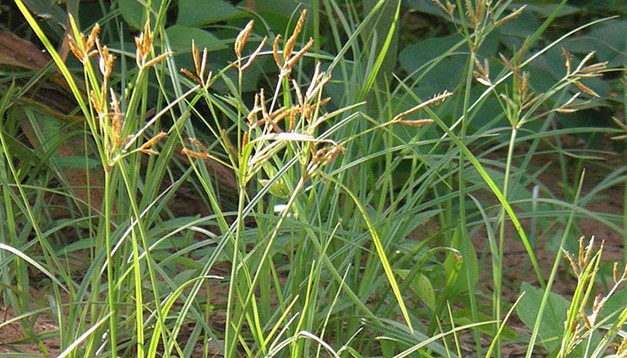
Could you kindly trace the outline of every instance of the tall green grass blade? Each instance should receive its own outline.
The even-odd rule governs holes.
[[[371,220],[368,213],[361,203],[359,199],[347,186],[339,182],[335,183],[344,190],[352,199],[366,224],[375,246],[380,263],[383,268],[400,310],[410,332],[413,333],[414,331],[412,323],[397,282],[378,233]]]

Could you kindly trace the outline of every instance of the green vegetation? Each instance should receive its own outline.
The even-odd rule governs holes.
[[[15,0],[15,7],[4,6],[1,11],[23,15],[29,26],[7,20],[2,27],[46,49],[52,61],[23,41],[5,35],[0,44],[17,43],[12,52],[1,51],[0,210],[0,306],[13,313],[0,328],[20,327],[20,339],[0,342],[7,352],[24,352],[28,343],[33,356],[90,357],[263,357],[268,356],[409,357],[501,357],[516,346],[524,356],[595,357],[627,355],[626,255],[615,265],[602,259],[598,244],[609,231],[627,243],[626,84],[627,23],[620,1],[560,3],[499,1],[306,0],[246,1],[236,6],[222,0],[80,2],[68,0],[64,7],[47,0]],[[620,197],[621,212],[601,212],[589,207],[606,196]],[[519,277],[512,279],[512,249],[517,251]],[[604,233],[589,232],[581,225],[593,220]],[[571,283],[572,291],[556,291],[556,283]],[[38,329],[44,316],[53,329]]]

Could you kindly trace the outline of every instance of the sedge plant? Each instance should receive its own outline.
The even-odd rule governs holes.
[[[561,38],[527,56],[554,15],[514,54],[497,59],[483,59],[480,50],[491,33],[520,14],[522,9],[510,11],[511,1],[436,2],[463,38],[456,46],[405,78],[393,77],[384,64],[397,48],[401,3],[370,2],[365,14],[352,2],[312,1],[311,7],[294,15],[284,35],[275,34],[264,21],[250,21],[233,33],[233,61],[216,69],[210,62],[211,52],[190,43],[193,68],[178,69],[179,54],[171,54],[165,26],[167,1],[156,12],[146,11],[147,20],[135,40],[135,50],[109,48],[102,42],[99,24],[84,34],[72,20],[70,47],[83,69],[77,75],[71,72],[20,0],[16,1],[71,89],[84,122],[82,146],[90,149],[82,163],[97,163],[84,173],[102,178],[102,187],[90,186],[84,203],[68,190],[76,216],[44,232],[34,214],[43,209],[44,190],[34,190],[37,205],[32,208],[19,171],[11,168],[10,139],[2,136],[3,160],[3,217],[17,216],[34,235],[29,242],[14,225],[2,229],[16,239],[2,247],[2,280],[9,281],[8,262],[13,262],[19,288],[28,287],[27,264],[50,276],[52,293],[46,310],[57,318],[62,356],[294,356],[463,356],[458,334],[471,329],[478,355],[502,355],[502,341],[514,335],[506,326],[520,301],[508,303],[503,298],[504,251],[507,222],[513,225],[548,302],[551,279],[546,283],[522,218],[541,218],[542,212],[520,210],[533,204],[564,209],[558,220],[575,213],[574,205],[554,198],[520,198],[525,186],[538,183],[534,173],[526,172],[543,139],[578,132],[574,129],[552,130],[552,114],[577,110],[583,96],[596,97],[585,79],[602,75],[605,65],[587,56],[576,63],[565,50],[565,77],[543,93],[536,93],[526,68],[543,53],[560,44]],[[616,324],[595,321],[595,314],[577,317],[590,296],[589,281],[599,259],[586,256],[577,266],[582,287],[570,311],[567,327],[575,327],[561,338],[564,353],[590,338],[581,327],[609,329],[597,352],[606,349],[620,334],[625,312],[616,315]],[[464,55],[465,72],[457,88],[443,88],[426,98],[414,91],[422,77],[451,55]],[[476,288],[480,281],[479,253],[471,239],[485,227],[493,287],[490,294]],[[20,309],[28,337],[39,339],[25,324],[37,314],[19,290],[6,289],[4,299]],[[183,217],[169,206],[189,186],[202,209]],[[80,226],[78,241],[63,247],[50,246],[48,238],[62,226]],[[244,90],[245,79],[254,68],[267,72],[267,79],[252,95]],[[473,126],[490,97],[496,101],[499,111],[485,126]],[[78,257],[88,262],[81,274],[72,273],[67,257]],[[32,246],[40,247],[42,264],[27,254]],[[503,163],[489,158],[500,150],[506,153]],[[541,132],[526,130],[531,122],[541,122]],[[493,340],[488,348],[481,347],[483,333]],[[308,13],[313,15],[313,33],[309,34]],[[526,154],[516,158],[517,147],[527,148]],[[131,71],[116,75],[116,64]],[[4,113],[9,100],[2,98],[0,113]],[[479,144],[486,141],[495,145],[487,150]],[[478,200],[487,192],[493,200]],[[535,341],[529,339],[530,355]]]

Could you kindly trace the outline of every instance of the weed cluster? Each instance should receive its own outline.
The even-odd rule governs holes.
[[[627,216],[597,213],[584,208],[603,190],[627,183],[627,168],[622,164],[584,194],[584,175],[568,171],[567,156],[583,162],[606,153],[592,150],[581,153],[564,147],[561,138],[592,134],[624,140],[624,122],[617,129],[605,126],[559,127],[557,117],[588,110],[606,97],[596,82],[612,71],[612,63],[590,51],[581,55],[561,46],[569,38],[608,19],[590,21],[549,42],[539,40],[564,7],[564,1],[506,55],[485,50],[502,40],[527,10],[508,1],[435,1],[425,9],[445,20],[455,34],[439,39],[448,47],[426,60],[420,56],[439,45],[426,41],[398,49],[401,1],[363,0],[364,14],[351,2],[325,0],[305,2],[297,18],[285,18],[284,35],[272,31],[270,17],[241,22],[247,13],[222,1],[209,19],[189,12],[188,6],[204,4],[181,0],[177,24],[168,26],[169,2],[150,2],[138,12],[124,0],[119,2],[121,16],[134,28],[134,42],[114,42],[115,22],[102,19],[84,33],[70,10],[65,42],[75,59],[65,59],[23,1],[14,1],[49,54],[55,67],[41,69],[41,76],[57,78],[73,96],[77,109],[60,117],[30,106],[17,106],[26,92],[11,82],[0,101],[0,186],[2,190],[0,260],[1,300],[16,316],[0,324],[0,329],[19,322],[25,340],[34,342],[41,353],[68,357],[349,356],[464,356],[470,349],[478,356],[504,356],[507,346],[521,346],[528,357],[540,346],[554,356],[602,357],[612,350],[616,357],[626,355],[624,286],[627,272],[617,264],[604,274],[601,252],[580,240],[576,259],[570,253],[579,218],[593,218],[626,237]],[[558,158],[565,184],[575,175],[564,199],[540,178],[550,165],[535,166],[539,157]],[[521,245],[530,277],[508,283],[508,245]],[[558,49],[561,53],[559,78],[546,82],[533,66]],[[574,272],[572,298],[552,292],[556,280],[568,280],[562,269],[564,255]],[[37,333],[38,316],[54,317],[54,331]],[[554,243],[554,264],[542,263],[537,253]],[[35,149],[25,147],[19,131],[33,131]],[[28,293],[37,284],[47,293],[43,304]],[[529,329],[519,334],[511,328],[513,314]],[[59,353],[46,346],[48,335],[58,338]],[[612,276],[612,281],[596,299],[598,283]],[[227,42],[218,41],[213,34],[230,34]],[[55,126],[70,117],[80,121]]]

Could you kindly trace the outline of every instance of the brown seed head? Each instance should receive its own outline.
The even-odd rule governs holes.
[[[281,37],[280,33],[279,35],[276,36],[273,43],[273,57],[278,68],[282,68],[282,66],[279,55],[279,45]]]
[[[143,68],[146,64],[149,55],[153,48],[154,34],[150,29],[150,24],[148,19],[144,26],[144,30],[139,36],[135,37],[136,51],[136,62],[139,68]]]
[[[292,52],[296,41],[297,41],[299,35],[302,30],[307,14],[307,10],[306,9],[301,12],[301,14],[294,29],[292,34],[286,43],[283,53],[283,61],[287,61],[289,57],[291,57]]]
[[[254,20],[250,20],[246,25],[239,33],[236,39],[234,46],[234,51],[238,59],[241,59],[243,49],[249,37],[252,32],[254,24]]]
[[[187,148],[183,148],[181,151],[182,154],[188,156],[192,158],[201,159],[208,159],[209,157],[210,156],[206,153],[203,153],[191,150]]]
[[[595,91],[578,81],[574,81],[573,84],[579,89],[585,93],[591,96],[596,98],[600,97]]]
[[[167,133],[166,133],[162,131],[156,135],[151,138],[147,141],[141,146],[140,151],[146,154],[153,155],[155,155],[159,153],[154,150],[151,148],[165,137],[167,136]]]
[[[249,67],[260,53],[264,46],[267,39],[267,37],[264,37],[258,46],[249,57],[245,64],[240,66],[238,70],[243,71]]]
[[[417,105],[416,106],[397,115],[392,119],[391,123],[395,123],[401,121],[406,116],[416,112],[421,109],[432,105],[436,105],[442,102],[452,95],[452,92],[445,91],[441,94],[437,95],[430,99]]]
[[[295,66],[295,64],[306,54],[309,49],[313,46],[314,42],[313,38],[310,38],[309,40],[302,49],[297,52],[294,56],[285,63],[284,68],[289,69],[290,69]]]
[[[101,46],[99,41],[97,41],[97,44],[99,56],[99,68],[106,82],[110,77],[114,67],[114,62],[116,57],[110,53],[107,46]]]

